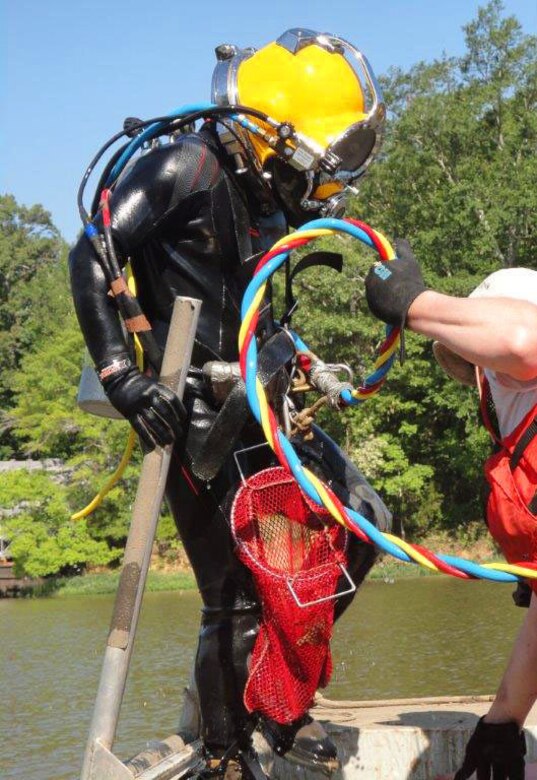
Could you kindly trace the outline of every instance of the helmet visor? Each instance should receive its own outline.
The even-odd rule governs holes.
[[[336,155],[340,160],[336,177],[342,180],[351,180],[360,176],[363,170],[378,144],[379,141],[377,133],[373,128],[356,126],[352,128],[342,137],[335,142],[330,147],[330,151]]]

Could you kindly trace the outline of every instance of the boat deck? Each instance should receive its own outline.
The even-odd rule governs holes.
[[[342,763],[342,770],[333,776],[333,780],[443,780],[451,777],[461,764],[466,744],[479,717],[488,711],[492,696],[406,699],[383,701],[332,701],[319,697],[312,712],[336,742]],[[537,751],[537,706],[530,713],[525,729],[528,749],[528,762],[534,764],[527,767],[526,780],[537,780]],[[302,780],[321,780],[320,772],[296,767],[290,774],[290,764],[277,758],[270,776],[275,780],[289,780],[296,777]]]
[[[454,772],[461,766],[466,744],[479,717],[488,711],[493,696],[407,699],[384,701],[333,701],[318,697],[312,713],[325,727],[336,743],[342,764],[341,770],[332,775],[332,780],[452,780]],[[128,762],[128,768],[115,759],[118,768],[105,776],[115,780],[176,780],[184,775],[184,768],[195,766],[201,747],[199,741],[186,747],[178,737],[174,736],[153,746],[149,754],[143,753]],[[256,732],[254,741],[264,768],[272,780],[321,780],[326,777],[318,767],[307,769],[274,756],[264,739]],[[525,728],[528,748],[526,780],[537,780],[537,706],[530,714]],[[228,770],[226,777],[236,777],[232,770]]]

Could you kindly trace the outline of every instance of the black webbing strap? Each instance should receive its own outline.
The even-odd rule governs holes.
[[[247,750],[240,752],[239,761],[243,768],[248,774],[246,775],[243,771],[243,780],[247,778],[251,780],[268,780],[268,777],[263,770],[260,764],[258,755],[252,745]]]
[[[223,180],[228,194],[230,207],[233,217],[233,230],[241,264],[253,255],[252,240],[250,234],[251,220],[246,206],[232,175],[226,175]],[[217,158],[221,166],[225,169],[229,159],[226,152],[210,130],[206,127],[202,127],[198,134]]]
[[[238,764],[241,770],[240,777],[244,780],[269,780],[261,765],[256,751],[252,743],[252,736],[257,724],[256,720],[252,719],[243,726],[243,730],[227,749],[219,761],[213,758],[212,765],[200,774],[199,778],[229,777],[227,776],[238,777],[234,767]],[[227,770],[229,765],[231,773]]]
[[[529,512],[530,511],[533,515],[537,514],[537,491],[532,500],[528,505]]]
[[[524,433],[518,441],[514,449],[509,462],[512,473],[517,467],[526,449],[537,434],[537,417],[535,417],[528,426]],[[532,515],[537,513],[537,491],[536,491],[533,498],[527,506]]]
[[[514,449],[510,459],[510,468],[513,472],[517,467],[526,449],[537,434],[537,415],[528,426],[523,434],[518,441]]]
[[[198,478],[204,481],[209,481],[215,477],[241,434],[244,423],[248,416],[248,405],[244,381],[241,380],[235,384],[218,413],[212,425],[208,431],[204,442],[199,451],[193,456],[192,471]]]
[[[293,283],[296,276],[309,268],[316,266],[324,266],[332,269],[341,274],[343,267],[343,258],[341,254],[327,251],[317,251],[309,254],[299,260],[291,271],[287,263],[286,268],[285,293],[286,313],[279,319],[282,324],[289,322],[297,302],[293,293]]]
[[[494,443],[499,449],[502,445],[498,422],[496,417],[495,410],[489,383],[485,376],[479,385],[480,407],[482,420]],[[492,419],[491,412],[494,412],[494,420]]]

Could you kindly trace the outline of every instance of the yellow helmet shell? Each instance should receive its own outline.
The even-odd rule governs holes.
[[[385,109],[380,88],[365,56],[348,42],[337,36],[301,28],[295,28],[285,32],[276,40],[258,51],[225,44],[216,48],[218,62],[213,75],[212,98],[217,105],[225,106],[240,105],[259,111],[270,118],[270,122],[254,119],[261,132],[253,132],[246,126],[235,126],[239,136],[251,147],[262,166],[271,155],[282,155],[274,141],[274,129],[280,122],[292,126],[299,146],[307,152],[300,160],[298,156],[286,160],[295,167],[311,169],[307,161],[310,156],[314,168],[331,154],[341,159],[340,169],[350,181],[362,175],[380,146],[385,115]]]
[[[342,53],[336,49],[331,51],[313,43],[293,53],[278,43],[273,42],[239,64],[237,76],[237,99],[240,104],[251,106],[264,112],[278,121],[291,122],[297,131],[325,149],[351,126],[365,119],[364,96],[360,81]],[[253,137],[252,141],[262,162],[273,152],[261,139]]]

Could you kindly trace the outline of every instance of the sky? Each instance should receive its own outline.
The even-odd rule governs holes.
[[[0,133],[0,194],[12,193],[21,205],[43,204],[66,240],[72,243],[80,228],[76,204],[77,187],[91,158],[101,145],[121,128],[125,116],[148,118],[166,113],[182,104],[209,100],[215,46],[224,42],[259,48],[293,26],[339,34],[364,51],[378,75],[395,66],[406,69],[416,62],[464,51],[463,25],[475,18],[480,3],[475,0],[319,0],[254,2],[202,0],[105,0],[0,0],[0,104],[3,112]],[[517,16],[527,33],[537,33],[537,0],[504,0],[505,12]],[[93,195],[90,179],[87,200]]]

